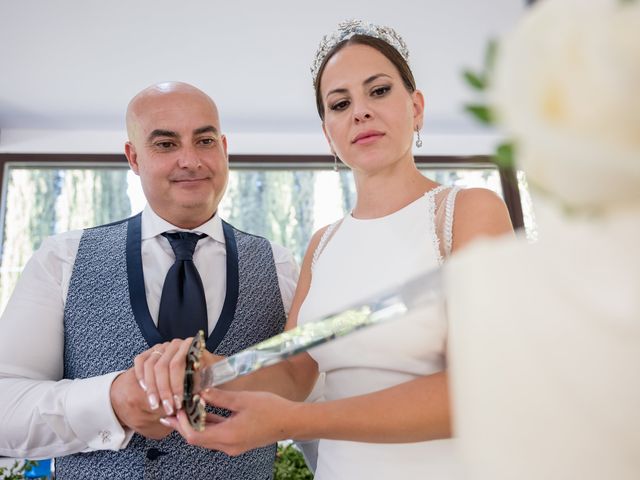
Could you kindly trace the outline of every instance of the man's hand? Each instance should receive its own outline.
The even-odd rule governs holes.
[[[189,338],[183,340],[177,339],[162,344],[158,344],[146,351],[136,356],[134,360],[134,369],[136,380],[146,394],[148,401],[147,405],[154,410],[159,405],[165,416],[175,415],[182,407],[183,399],[186,356],[193,339]],[[201,368],[206,367],[223,358],[219,356],[212,354],[205,349],[201,358]]]
[[[111,385],[110,396],[112,407],[118,419],[123,427],[131,429],[148,438],[159,440],[171,433],[172,429],[162,425],[158,420],[167,415],[157,404],[155,409],[151,408],[146,394],[139,384],[132,368],[119,375]]]

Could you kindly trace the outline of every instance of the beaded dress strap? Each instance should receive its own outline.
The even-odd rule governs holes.
[[[435,201],[435,196],[439,193],[445,190],[450,187],[444,185],[440,185],[428,191],[423,195],[430,197],[430,201]]]
[[[449,187],[442,185],[440,185],[430,190],[425,193],[425,197],[427,197],[428,215],[432,225],[432,231],[431,238],[434,250],[437,256],[438,264],[442,264],[444,260],[440,252],[440,241],[436,227],[436,195]]]
[[[455,201],[457,194],[460,190],[461,187],[453,186],[447,195],[445,207],[445,222],[443,234],[445,246],[444,247],[446,257],[450,256],[452,250],[453,236],[453,229],[454,209]]]
[[[342,218],[327,227],[320,240],[314,252],[312,259],[311,270],[313,270],[317,261],[328,242],[337,230],[337,229],[341,224],[344,218]]]

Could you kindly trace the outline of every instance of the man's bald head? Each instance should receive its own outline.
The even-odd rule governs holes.
[[[148,87],[133,98],[127,108],[126,120],[129,140],[125,145],[125,154],[133,171],[140,177],[142,187],[149,204],[156,214],[178,227],[191,229],[201,225],[213,216],[224,193],[228,177],[228,161],[226,137],[221,132],[218,111],[212,99],[202,91],[188,84],[176,82],[167,82]]]
[[[170,102],[179,102],[187,97],[192,101],[199,101],[211,108],[213,116],[216,120],[216,128],[220,129],[220,125],[219,116],[216,104],[209,96],[199,89],[189,84],[182,82],[175,82],[164,82],[147,87],[132,98],[128,105],[126,113],[126,126],[129,139],[134,144],[139,140],[141,119],[148,112],[152,112],[157,109]]]

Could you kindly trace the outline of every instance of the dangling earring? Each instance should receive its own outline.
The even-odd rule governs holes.
[[[417,148],[421,148],[423,144],[422,139],[421,141],[420,131],[418,126],[417,125],[415,130],[417,134],[417,138],[415,144]]]
[[[336,154],[335,153],[333,154],[334,158],[334,164],[333,168],[334,172],[338,172],[338,158]]]

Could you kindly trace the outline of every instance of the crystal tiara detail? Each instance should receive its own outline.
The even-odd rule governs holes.
[[[389,27],[378,25],[360,20],[351,19],[340,22],[336,31],[323,37],[320,43],[312,64],[310,68],[314,85],[320,68],[327,54],[338,44],[349,39],[355,35],[363,35],[377,38],[384,41],[394,48],[403,58],[408,64],[409,58],[409,52],[405,42],[396,31]]]

